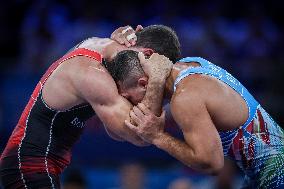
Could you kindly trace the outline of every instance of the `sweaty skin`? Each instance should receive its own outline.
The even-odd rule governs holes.
[[[58,110],[64,110],[79,104],[86,103],[90,104],[100,119],[108,129],[108,131],[113,138],[119,140],[126,140],[136,145],[141,146],[147,145],[144,141],[139,138],[136,134],[125,126],[124,120],[129,120],[129,113],[132,107],[131,103],[130,103],[119,94],[115,83],[105,68],[98,61],[82,56],[78,56],[65,61],[57,68],[48,79],[43,87],[43,97],[46,103],[52,108]],[[78,47],[85,48],[99,52],[108,60],[115,56],[117,52],[118,52],[127,48],[110,39],[91,38],[84,42]],[[154,100],[163,96],[163,88],[165,84],[165,79],[169,73],[171,68],[169,64],[167,73],[163,73],[159,72],[159,74],[165,75],[163,79],[155,77],[155,73],[149,77],[149,86],[143,101],[144,102],[155,111],[156,107],[161,107]],[[135,48],[131,49],[144,50]]]
[[[224,162],[223,150],[221,140],[218,131],[225,131],[234,129],[244,124],[248,116],[248,109],[245,102],[240,95],[227,85],[215,78],[209,76],[196,74],[187,77],[178,83],[175,93],[173,90],[174,82],[181,71],[189,67],[195,67],[200,65],[194,62],[188,63],[184,63],[180,62],[175,64],[166,83],[165,95],[171,97],[170,108],[173,118],[179,126],[183,133],[184,141],[177,139],[164,131],[164,120],[163,116],[159,117],[153,115],[143,104],[139,104],[137,109],[135,109],[133,117],[138,125],[136,128],[126,120],[127,126],[138,134],[142,138],[146,141],[153,144],[159,148],[167,152],[185,164],[199,171],[210,174],[215,174],[219,172],[223,166]]]
[[[111,60],[117,52],[126,49],[137,50],[144,59],[143,53],[149,56],[150,65],[157,63],[155,72],[146,72],[149,77],[149,92],[144,85],[142,92],[145,96],[143,102],[154,108],[152,111],[156,110],[161,106],[153,100],[162,98],[166,79],[171,71],[172,63],[163,56],[153,53],[153,49],[131,47],[126,48],[124,39],[118,43],[109,39],[91,38],[78,45],[50,66],[36,86],[0,158],[0,169],[1,185],[8,188],[60,188],[60,175],[71,162],[72,148],[80,136],[83,131],[85,121],[96,114],[104,124],[111,137],[118,140],[126,140],[138,146],[150,145],[141,139],[136,133],[126,127],[124,123],[125,119],[130,120],[129,113],[132,107],[131,103],[118,93],[117,86],[113,79],[106,69],[108,65],[103,59]],[[116,36],[126,38],[131,31],[133,35],[134,29]],[[126,29],[120,28],[114,32]],[[135,44],[134,40],[128,43]],[[153,56],[157,59],[151,61]],[[145,64],[145,70],[149,70]]]

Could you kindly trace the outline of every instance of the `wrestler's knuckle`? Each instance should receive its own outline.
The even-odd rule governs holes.
[[[139,129],[138,128],[137,133],[138,135],[142,135],[143,134],[143,130]]]
[[[119,34],[114,34],[113,38],[115,39],[119,39],[120,38],[120,34],[118,33]]]
[[[150,115],[145,115],[145,121],[148,121],[146,122],[150,121]]]
[[[128,33],[129,32],[130,33],[134,33],[135,32],[133,28],[130,26],[129,27]]]
[[[149,120],[146,116],[143,121],[143,122],[146,126],[149,122]]]
[[[152,54],[153,58],[156,58],[157,59],[159,55],[158,53],[154,53]]]
[[[155,121],[155,116],[151,115],[148,115],[147,118],[148,122],[151,123]]]
[[[144,122],[146,128],[149,124],[150,125],[153,123],[149,120],[148,120]]]
[[[145,130],[150,130],[152,128],[153,124],[148,124],[145,126]]]
[[[147,116],[149,120],[153,120],[154,116],[151,114],[150,114]]]

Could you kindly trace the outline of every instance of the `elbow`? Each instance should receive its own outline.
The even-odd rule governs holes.
[[[136,140],[134,141],[129,141],[136,146],[140,147],[144,147],[152,145],[142,140]]]
[[[117,135],[115,135],[115,134],[111,132],[107,132],[107,133],[111,139],[112,139],[119,142],[124,142],[125,140]]]
[[[121,138],[110,136],[110,138],[112,138],[114,140],[118,142],[125,142],[125,140]]]
[[[130,138],[128,138],[129,140],[127,141],[134,145],[140,147],[144,147],[152,145],[148,143],[143,140],[139,137],[138,136],[134,136],[134,137],[130,139]]]
[[[199,170],[204,173],[207,174],[214,176],[218,175],[221,171],[224,166],[224,158],[223,153],[218,153],[220,154],[212,155],[214,156],[206,154],[202,155],[197,155],[196,159],[198,167]]]
[[[148,143],[143,141],[144,142],[140,141],[142,142],[140,142],[131,143],[135,145],[135,146],[142,147],[150,146],[151,144]]]
[[[207,171],[207,174],[214,176],[216,176],[220,173],[223,168],[224,164],[224,162],[222,163],[215,163],[210,165]]]

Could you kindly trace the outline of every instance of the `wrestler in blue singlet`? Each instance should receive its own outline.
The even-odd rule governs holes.
[[[193,74],[204,74],[216,78],[225,83],[239,93],[245,101],[249,110],[249,115],[245,124],[236,129],[224,132],[219,132],[222,143],[224,156],[228,157],[237,163],[238,166],[242,169],[245,174],[245,179],[244,188],[284,188],[284,131],[269,115],[254,98],[242,84],[229,73],[223,69],[200,57],[188,57],[180,60],[179,62],[198,62],[200,66],[186,69],[181,71],[175,82],[174,88],[183,78]]]

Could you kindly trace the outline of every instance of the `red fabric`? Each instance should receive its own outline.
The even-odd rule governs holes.
[[[267,144],[270,144],[270,139],[269,134],[267,129],[266,124],[260,111],[261,110],[257,110],[258,119],[260,127],[261,136],[262,140]]]
[[[78,48],[70,52],[55,62],[51,65],[43,76],[40,81],[35,88],[28,103],[25,108],[18,122],[18,123],[13,132],[3,153],[2,154],[1,159],[5,157],[13,156],[17,156],[18,150],[25,133],[26,123],[28,119],[29,114],[38,96],[43,85],[47,79],[58,66],[65,61],[74,57],[79,56],[83,56],[91,58],[96,60],[101,63],[102,61],[102,55],[97,52],[90,50],[82,48]],[[43,165],[44,160],[41,160],[41,163],[36,163],[37,160],[36,160],[31,157],[26,157],[27,159],[31,158],[32,160],[31,162],[27,161],[25,161],[25,157],[22,157],[22,165],[21,169],[24,170],[31,170],[35,169],[40,170],[45,170],[46,168],[44,163]],[[62,171],[51,166],[49,166],[50,172],[54,174],[56,174]],[[51,162],[50,158],[48,161]]]
[[[79,56],[85,56],[96,60],[101,63],[102,61],[102,55],[97,52],[83,48],[79,48],[72,51],[70,52],[55,62],[50,66],[37,85],[32,94],[30,99],[23,112],[18,123],[18,124],[13,133],[13,140],[8,142],[10,143],[10,142],[18,144],[20,143],[25,131],[26,123],[29,113],[43,85],[47,79],[58,66],[65,61],[74,57]],[[10,145],[12,144],[7,144]]]

